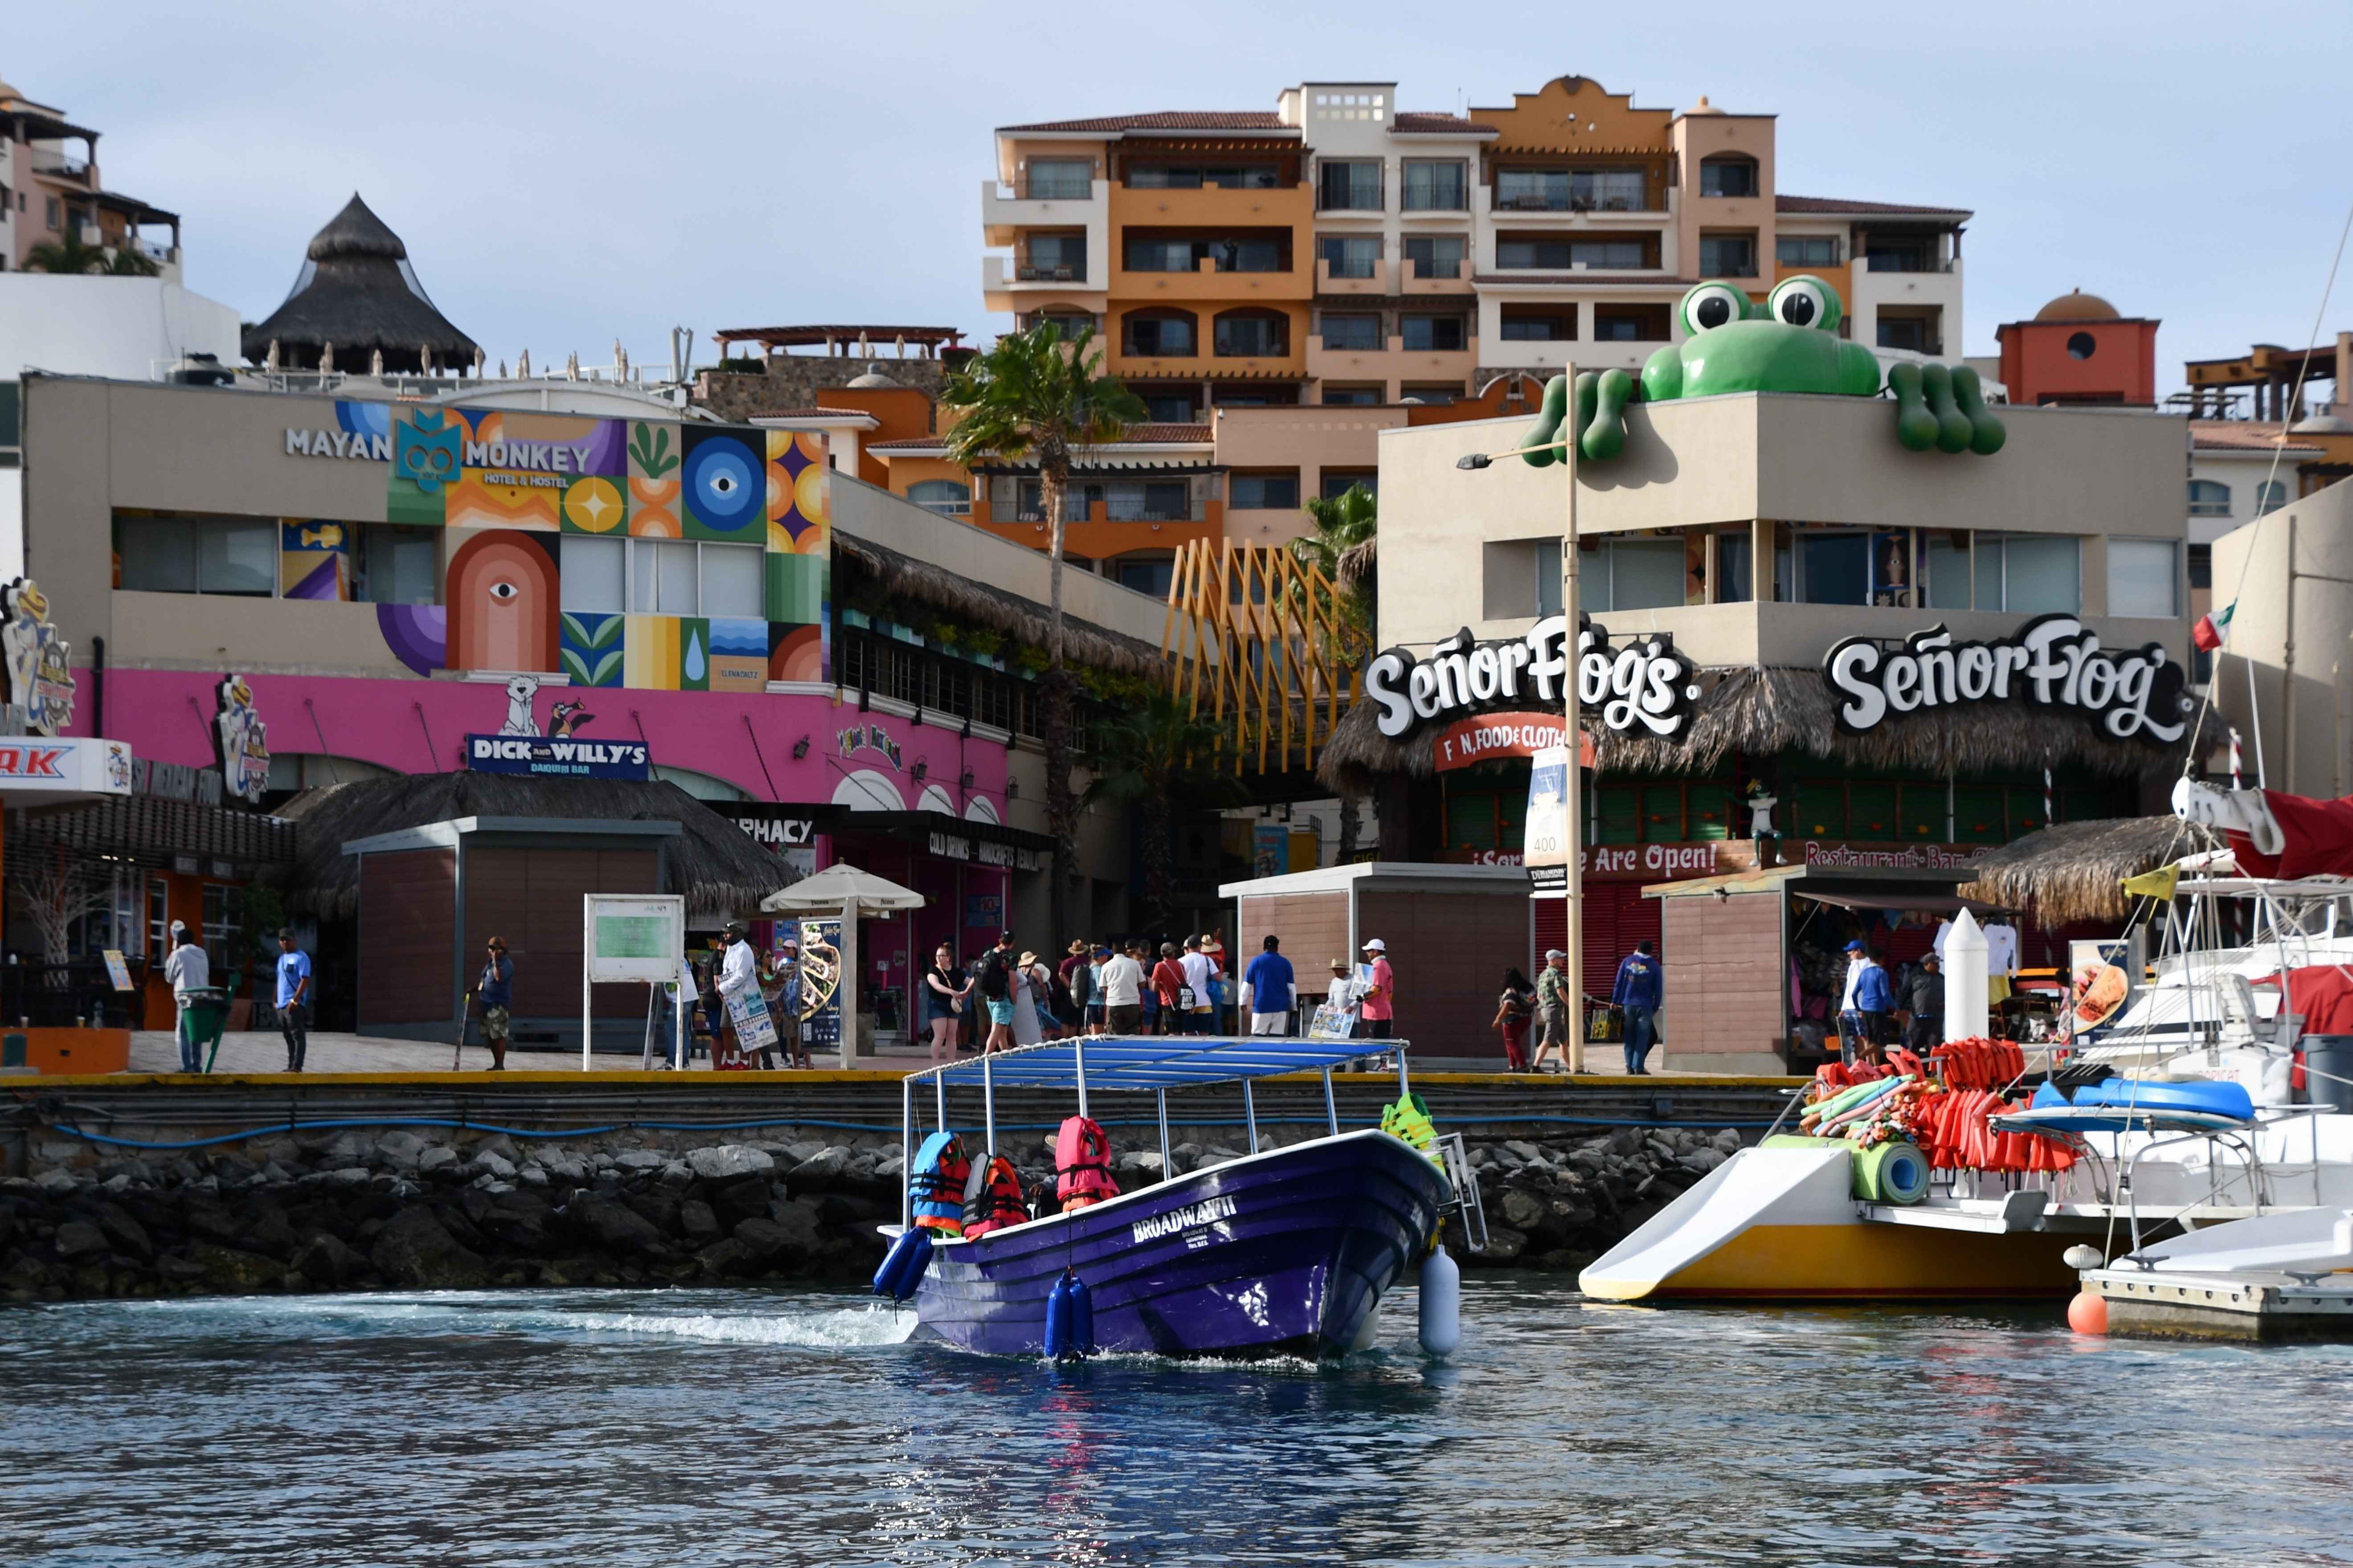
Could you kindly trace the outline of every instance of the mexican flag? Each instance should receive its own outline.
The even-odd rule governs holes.
[[[2193,641],[2198,648],[2211,652],[2221,647],[2227,640],[2235,606],[2234,603],[2201,616],[2193,627]]]

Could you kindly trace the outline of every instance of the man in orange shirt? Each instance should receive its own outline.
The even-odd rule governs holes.
[[[1388,1039],[1393,1037],[1394,1014],[1394,973],[1386,954],[1386,943],[1378,937],[1366,941],[1362,951],[1370,969],[1367,985],[1360,1000],[1360,1016],[1364,1024],[1364,1037],[1372,1039]]]

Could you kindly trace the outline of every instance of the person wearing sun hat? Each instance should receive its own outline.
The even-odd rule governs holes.
[[[1369,971],[1360,1004],[1360,1016],[1364,1025],[1364,1037],[1374,1039],[1393,1038],[1394,1026],[1395,978],[1383,939],[1376,937],[1366,940],[1362,951]]]

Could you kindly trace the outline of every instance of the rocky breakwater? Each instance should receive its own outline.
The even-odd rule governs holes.
[[[1472,1145],[1470,1154],[1489,1228],[1489,1246],[1480,1253],[1466,1250],[1459,1226],[1448,1226],[1448,1250],[1464,1266],[1577,1270],[1618,1242],[1738,1151],[1742,1142],[1737,1132],[1629,1127],[1567,1142],[1509,1139]]]
[[[405,1130],[267,1136],[222,1151],[93,1160],[90,1144],[51,1138],[37,1144],[37,1175],[0,1180],[0,1300],[26,1300],[385,1289],[688,1284],[777,1280],[862,1284],[883,1255],[876,1222],[898,1219],[899,1146],[864,1134],[863,1144],[721,1143],[673,1150],[518,1142],[499,1134],[430,1141]]]

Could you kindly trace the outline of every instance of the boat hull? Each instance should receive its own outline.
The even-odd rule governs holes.
[[[1190,1356],[1338,1355],[1349,1349],[1388,1290],[1428,1246],[1450,1188],[1431,1161],[1388,1133],[1370,1130],[1322,1139],[1200,1171],[1091,1207],[939,1247],[916,1298],[918,1335],[983,1354],[1042,1354],[1048,1296],[1068,1266],[1089,1288],[1099,1352]]]

